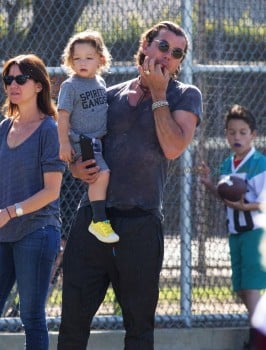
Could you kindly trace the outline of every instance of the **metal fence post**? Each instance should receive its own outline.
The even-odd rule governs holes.
[[[181,316],[184,321],[184,323],[187,327],[191,327],[191,306],[192,292],[191,269],[191,216],[189,215],[190,211],[191,185],[192,172],[189,170],[192,169],[192,157],[190,147],[183,154],[180,159],[181,169],[186,171],[181,171],[185,175],[180,177],[181,184],[180,201],[182,204],[180,207],[180,223],[181,247],[180,245],[181,253],[181,275],[180,280],[181,286],[181,298],[180,302],[181,312]],[[193,8],[191,0],[183,0],[181,5],[182,13],[182,26],[189,38],[190,45],[182,71],[183,81],[186,83],[192,83],[192,77],[193,73],[192,66],[192,48],[191,46],[192,42],[191,38],[192,24],[192,10]]]

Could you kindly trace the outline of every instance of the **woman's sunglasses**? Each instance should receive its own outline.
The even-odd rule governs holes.
[[[153,41],[158,42],[158,49],[162,52],[169,52],[170,48],[170,47],[169,43],[165,40],[155,40]],[[171,52],[172,57],[174,57],[176,59],[180,59],[185,55],[184,51],[180,48],[173,48]]]
[[[5,85],[11,85],[14,79],[18,85],[24,85],[30,77],[29,75],[22,74],[20,75],[15,76],[9,75],[7,75],[3,77],[3,82],[4,80]]]

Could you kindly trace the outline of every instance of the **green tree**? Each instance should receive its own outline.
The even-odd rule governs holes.
[[[8,24],[6,31],[2,39],[2,46],[3,50],[0,56],[5,59],[9,57],[23,52],[32,52],[37,54],[44,59],[46,64],[52,66],[58,65],[64,47],[67,41],[74,31],[75,26],[85,7],[90,4],[90,0],[81,0],[77,1],[67,0],[40,0],[24,1],[19,0],[15,1],[5,1],[5,8],[8,18],[7,22]],[[23,23],[23,13],[32,12],[32,19],[29,26],[20,30],[16,29],[16,23]],[[10,43],[13,43],[11,52],[4,48],[10,47]]]

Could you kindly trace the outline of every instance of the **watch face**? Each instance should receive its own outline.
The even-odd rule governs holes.
[[[18,216],[19,216],[23,215],[23,209],[17,204],[15,204],[16,214]]]

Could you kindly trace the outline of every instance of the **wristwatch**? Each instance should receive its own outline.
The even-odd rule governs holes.
[[[22,207],[17,203],[13,205],[15,206],[16,217],[17,215],[18,217],[23,215],[24,213]]]

